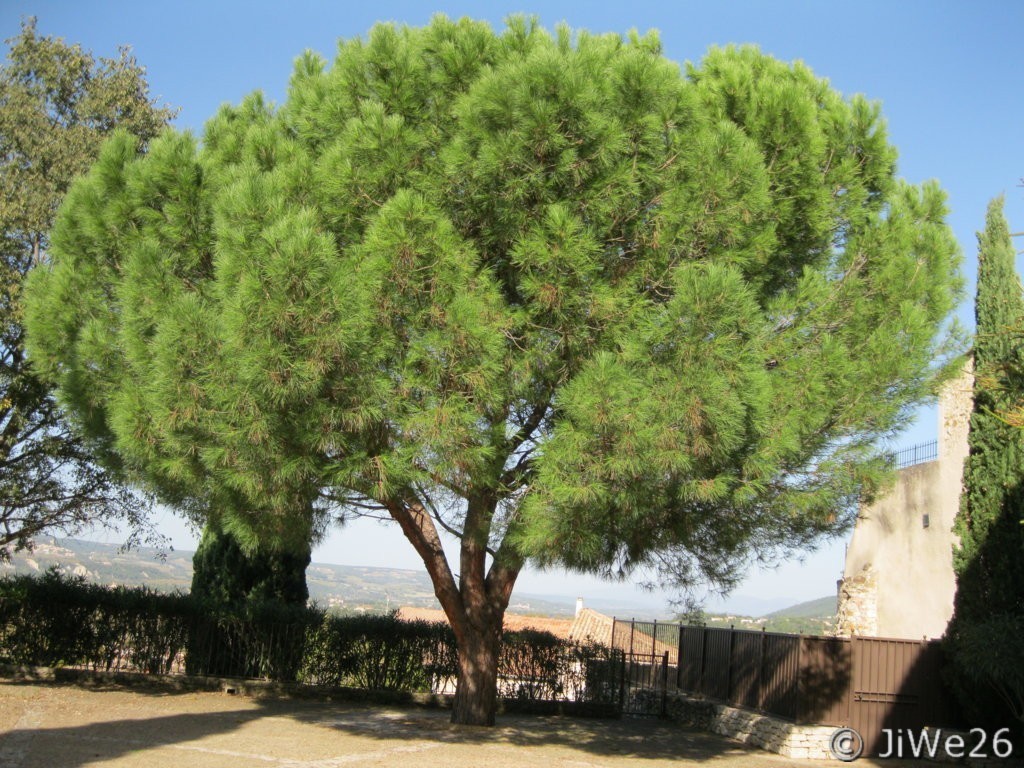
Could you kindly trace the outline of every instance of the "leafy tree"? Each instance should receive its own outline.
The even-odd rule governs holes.
[[[55,210],[72,181],[95,161],[102,141],[117,126],[135,136],[144,145],[164,127],[172,112],[151,102],[143,70],[125,48],[116,59],[96,59],[78,46],[38,34],[34,18],[23,21],[20,36],[5,41],[10,45],[6,62],[0,69],[0,336],[0,558],[9,555],[9,547],[28,547],[33,536],[50,529],[71,532],[97,522],[126,521],[137,535],[145,530],[145,503],[92,461],[88,448],[63,417],[48,384],[39,379],[23,353],[22,282],[31,265],[45,261]]]
[[[900,427],[914,405],[932,392],[951,338],[940,331],[959,295],[958,254],[939,187],[902,184],[876,107],[859,97],[846,101],[801,64],[785,65],[751,48],[715,50],[685,72],[661,55],[657,37],[549,33],[518,17],[501,34],[480,23],[437,18],[425,29],[377,25],[366,40],[343,41],[333,68],[311,53],[299,58],[285,104],[275,111],[257,94],[219,112],[196,138],[168,132],[144,152],[125,134],[109,142],[93,171],[67,196],[54,233],[54,265],[32,275],[30,324],[33,353],[96,438],[166,493],[189,493],[241,535],[302,542],[331,515],[382,514],[396,521],[423,561],[458,640],[459,674],[453,721],[493,723],[501,622],[517,576],[526,560],[609,574],[653,565],[683,589],[709,581],[727,588],[750,557],[775,557],[842,527],[888,471],[875,442]],[[459,563],[449,564],[441,543],[446,532],[459,540]]]
[[[1011,715],[1024,722],[1024,671],[1019,628],[1024,625],[1024,468],[1024,434],[1004,416],[1020,397],[1021,344],[1018,332],[1024,322],[1024,295],[1015,268],[1015,255],[1000,197],[989,204],[984,232],[979,233],[978,274],[975,308],[976,318],[974,402],[969,431],[970,452],[964,469],[964,493],[953,529],[960,541],[953,554],[957,585],[953,616],[947,634],[954,680],[969,716],[981,724],[1006,725]]]
[[[12,40],[7,65],[0,75],[0,147],[4,159],[0,168],[0,217],[4,233],[0,293],[0,344],[4,353],[0,375],[4,388],[0,475],[3,479],[2,508],[4,530],[0,545],[28,546],[32,536],[49,529],[73,531],[96,522],[126,521],[134,536],[158,536],[146,522],[147,500],[116,481],[123,464],[115,454],[105,455],[106,470],[96,464],[88,446],[64,418],[48,384],[38,379],[22,352],[21,284],[28,269],[47,258],[48,236],[58,205],[73,180],[96,161],[102,142],[118,127],[139,138],[141,151],[166,125],[175,112],[150,100],[144,71],[124,47],[116,59],[99,58],[59,39],[38,36],[35,19],[27,19],[18,38]],[[206,597],[233,604],[251,591],[255,602],[275,598],[306,604],[305,563],[267,553],[246,559],[229,531],[207,530],[195,564],[194,590]],[[301,580],[301,588],[285,587],[274,596],[275,579],[263,580],[253,574],[291,569],[290,581]],[[178,502],[188,508],[191,500],[179,498]],[[232,567],[248,576],[228,572]]]

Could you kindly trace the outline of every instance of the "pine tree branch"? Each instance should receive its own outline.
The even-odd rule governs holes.
[[[465,608],[438,534],[429,514],[418,500],[412,499],[405,501],[390,498],[384,502],[393,519],[397,521],[403,532],[423,561],[433,584],[436,595],[458,636],[460,632],[465,632],[466,622]]]

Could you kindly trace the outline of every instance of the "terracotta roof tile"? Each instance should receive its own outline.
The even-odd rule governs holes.
[[[588,608],[582,608],[573,621],[568,636],[571,641],[579,643],[590,641],[611,647],[611,643],[614,619]]]
[[[526,629],[549,632],[561,638],[569,638],[573,622],[569,619],[527,616],[518,614],[506,613],[504,619],[504,630],[509,631],[517,631]],[[447,623],[447,618],[442,609],[403,607],[398,610],[398,618],[409,621],[420,620],[439,623]]]

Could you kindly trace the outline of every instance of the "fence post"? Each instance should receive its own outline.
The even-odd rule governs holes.
[[[736,631],[734,625],[730,625],[729,646],[728,656],[726,702],[732,704],[733,694],[732,686],[733,680],[733,658],[734,640]]]
[[[765,686],[764,683],[766,635],[766,628],[762,625],[762,633],[759,646],[758,683],[758,690],[757,705],[759,711],[764,711]]]
[[[625,710],[628,703],[627,700],[627,684],[626,680],[627,676],[627,658],[626,651],[620,651],[622,660],[620,679],[620,694],[619,698],[622,709]]]
[[[796,694],[795,721],[798,725],[803,723],[803,712],[804,706],[802,688],[803,690],[803,645],[804,639],[802,631],[798,637],[797,650],[797,667]]]
[[[707,643],[707,638],[708,628],[705,623],[701,636],[701,657],[698,678],[698,691],[702,694],[707,695],[704,689]]]
[[[857,675],[857,660],[859,656],[857,651],[860,641],[859,637],[854,633],[850,636],[850,662],[849,683],[847,691],[847,710],[846,715],[847,721],[852,723],[854,711],[854,691],[856,687]]]
[[[663,666],[661,692],[661,709],[660,716],[664,718],[667,713],[667,691],[668,675],[669,653],[666,649],[663,653]]]
[[[677,661],[676,686],[677,691],[682,689],[683,650],[684,628],[682,624],[679,624],[678,628]]]

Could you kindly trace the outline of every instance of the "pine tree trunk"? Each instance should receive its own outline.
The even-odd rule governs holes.
[[[418,501],[394,500],[386,506],[422,558],[433,583],[436,597],[442,606],[455,635],[457,650],[457,682],[451,718],[451,723],[478,726],[494,726],[497,709],[497,682],[504,614],[515,582],[523,562],[513,548],[503,543],[494,554],[490,569],[485,569],[488,552],[486,545],[497,503],[496,495],[472,497],[468,506],[460,555],[461,573],[457,584],[452,572],[432,517]]]
[[[496,627],[489,627],[484,631],[468,631],[458,644],[458,678],[451,719],[454,724],[494,726],[497,704],[497,671],[501,637],[501,621],[499,617]]]

